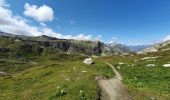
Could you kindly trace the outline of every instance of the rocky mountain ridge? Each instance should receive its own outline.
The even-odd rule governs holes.
[[[143,50],[138,52],[139,53],[144,54],[145,53],[149,53],[160,52],[170,50],[170,40],[166,40],[168,41],[165,41],[155,44],[154,45]]]
[[[27,52],[28,54],[32,52],[37,53],[41,53],[44,51],[55,51],[63,52],[68,54],[73,53],[83,54],[90,55],[104,55],[112,53],[127,53],[131,51],[124,46],[120,44],[111,45],[107,45],[99,41],[89,41],[81,40],[64,39],[60,39],[44,35],[35,37],[31,36],[14,35],[2,32],[0,32],[0,37],[1,41],[6,42],[4,45],[0,44],[0,49],[9,49],[9,51],[16,51],[17,48],[20,48],[20,50],[24,50],[21,52]],[[15,50],[12,49],[16,48]],[[26,49],[28,50],[25,50]]]

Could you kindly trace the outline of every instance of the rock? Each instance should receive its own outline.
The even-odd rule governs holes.
[[[147,60],[160,58],[160,56],[156,56],[158,57],[146,57],[140,59],[142,60]]]
[[[37,65],[38,63],[31,61],[29,62],[32,64]]]
[[[100,75],[95,77],[95,81],[104,80],[109,79],[107,77]]]
[[[122,53],[123,55],[128,56],[130,54],[128,53]]]
[[[150,97],[151,100],[156,100],[156,98],[154,97]]]
[[[2,71],[0,71],[0,76],[6,76],[8,74]]]
[[[86,73],[88,71],[81,71],[82,73]]]
[[[166,67],[170,67],[170,64],[165,64],[162,66]]]
[[[146,65],[146,67],[154,67],[156,65],[154,64],[150,64]]]
[[[83,62],[83,63],[88,65],[93,64],[94,64],[94,60],[93,62],[92,58],[86,58]]]
[[[119,65],[123,65],[125,63],[119,62]]]
[[[136,62],[139,60],[134,60]]]
[[[145,61],[151,62],[152,61],[156,61],[156,59],[150,59]]]
[[[132,65],[127,65],[129,67]]]
[[[118,69],[120,69],[120,66],[117,66]]]
[[[13,41],[18,42],[23,42],[19,39],[16,39]]]
[[[67,81],[70,81],[70,79],[68,78],[64,79]]]

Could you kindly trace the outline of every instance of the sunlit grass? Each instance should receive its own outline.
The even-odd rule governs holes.
[[[12,76],[8,78],[6,77],[1,77],[0,80],[0,93],[1,91],[0,97],[1,99],[10,100],[12,99],[17,100],[19,99],[24,100],[22,99],[27,100],[31,99],[38,100],[43,99],[47,100],[47,99],[51,100],[55,99],[60,100],[81,100],[87,99],[94,100],[98,98],[98,92],[99,90],[96,83],[95,78],[95,77],[99,75],[103,75],[107,77],[112,77],[113,75],[112,69],[108,66],[103,63],[104,62],[98,61],[96,60],[94,65],[88,65],[82,64],[83,60],[72,61],[62,62],[55,61],[53,60],[54,61],[49,61],[48,64],[44,64],[47,66],[40,65],[36,65],[30,68],[24,70],[17,73],[12,74]]]

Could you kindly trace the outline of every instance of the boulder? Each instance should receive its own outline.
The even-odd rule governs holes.
[[[86,58],[83,62],[83,63],[88,65],[93,64],[94,64],[94,60],[93,62],[92,58]]]
[[[165,64],[162,66],[166,67],[170,67],[170,64]]]
[[[154,67],[156,65],[154,64],[147,64],[146,67]]]

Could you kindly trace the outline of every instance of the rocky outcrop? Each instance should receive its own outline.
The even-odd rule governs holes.
[[[29,53],[40,54],[43,50],[48,49],[50,49],[54,51],[60,51],[68,54],[73,53],[83,54],[88,55],[95,55],[99,56],[102,54],[108,54],[117,52],[120,53],[129,52],[129,50],[124,46],[120,44],[116,45],[113,46],[113,45],[110,46],[103,43],[99,41],[89,41],[85,40],[83,41],[67,39],[60,39],[43,35],[43,36],[34,37],[30,36],[24,36],[8,34],[4,33],[0,33],[0,38],[5,38],[11,42],[15,44],[16,47],[11,49],[15,49],[20,48],[16,51],[18,51],[22,53],[31,54]],[[18,42],[16,42],[16,40],[21,40]]]
[[[90,55],[99,55],[103,52],[103,48],[102,43],[93,41],[84,41],[68,40],[59,40],[55,41],[35,41],[33,42],[39,45],[44,48],[50,47],[51,48],[57,49],[68,53],[78,53]]]
[[[138,52],[140,54],[151,53],[165,51],[170,50],[170,40],[166,40],[168,41],[164,41],[156,44],[143,50]]]
[[[106,45],[109,51],[113,53],[128,53],[132,52],[129,48],[124,45],[116,43],[110,43],[112,44],[108,44]]]

